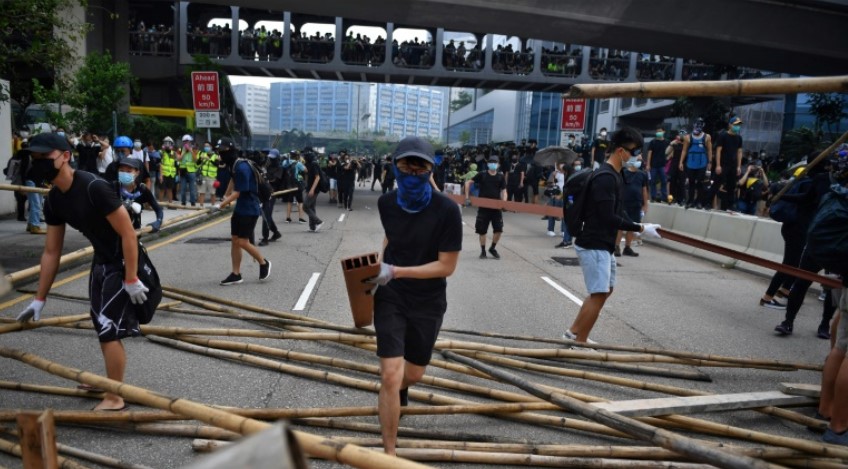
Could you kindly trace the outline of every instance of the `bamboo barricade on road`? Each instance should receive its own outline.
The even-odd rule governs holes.
[[[649,441],[659,446],[699,461],[725,468],[736,469],[765,469],[770,466],[761,460],[716,449],[702,444],[696,440],[678,435],[672,432],[654,427],[637,420],[619,415],[602,409],[595,408],[578,400],[564,395],[547,392],[514,375],[450,351],[443,351],[443,355],[448,359],[457,361],[518,387],[535,396],[546,400],[560,406],[564,409],[623,432],[643,441]]]
[[[0,381],[0,389],[39,393],[59,396],[78,397],[102,399],[104,393],[87,391],[80,389],[74,389],[56,386],[40,385],[8,381]]]
[[[19,283],[23,281],[37,276],[40,272],[40,265],[37,265],[12,273],[6,275],[6,279],[13,284]],[[59,262],[60,267],[64,266],[72,262],[78,261],[87,258],[92,255],[94,251],[93,247],[89,246],[61,256]],[[166,228],[192,219],[207,215],[208,210],[204,210],[182,215],[164,221],[160,229]],[[149,226],[146,226],[136,231],[136,235],[140,235],[150,233],[153,229]]]
[[[318,329],[330,330],[349,334],[375,336],[375,331],[368,329],[354,328],[342,326],[337,326],[313,323],[300,320],[267,317],[237,313],[225,313],[171,306],[161,307],[160,305],[159,310],[183,314],[201,316],[240,320],[259,323],[263,325],[290,326],[299,326]]]
[[[29,193],[35,193],[42,194],[46,195],[49,191],[49,189],[45,188],[34,187],[18,185],[4,184],[0,184],[0,190],[20,192]]]
[[[709,96],[742,96],[768,94],[787,94],[829,92],[848,92],[848,75],[835,76],[790,78],[772,78],[737,80],[662,82],[648,82],[597,84],[576,84],[571,87],[564,97],[593,99],[622,97],[641,98],[674,98],[684,96],[704,97]]]
[[[4,439],[0,439],[0,451],[19,457],[22,457],[22,453],[20,445],[16,444]],[[59,456],[58,459],[58,467],[64,469],[88,469],[88,466],[86,466],[70,459]]]
[[[88,313],[76,315],[64,316],[43,319],[39,321],[32,321],[22,322],[16,321],[11,323],[0,325],[0,334],[11,332],[19,331],[66,324],[85,320],[90,318],[90,314]]]
[[[123,461],[97,453],[81,449],[57,442],[56,447],[59,453],[74,457],[108,467],[119,469],[154,469],[148,466],[130,463]],[[13,436],[17,436],[17,432],[10,429],[0,429],[0,432],[4,432]]]
[[[242,417],[183,398],[173,398],[139,387],[116,381],[94,374],[55,363],[35,355],[6,347],[0,346],[0,356],[17,360],[52,374],[100,388],[134,402],[188,416],[212,425],[245,435],[253,434],[271,427],[268,423]],[[293,433],[303,450],[311,456],[323,458],[363,468],[394,469],[411,469],[428,467],[352,445],[338,446],[319,436],[297,431]]]
[[[696,369],[676,369],[655,367],[644,365],[637,365],[605,362],[577,359],[568,359],[562,358],[554,360],[537,359],[526,357],[520,360],[522,361],[551,366],[563,366],[567,364],[582,367],[599,368],[637,374],[672,378],[706,382],[712,382],[711,376]]]

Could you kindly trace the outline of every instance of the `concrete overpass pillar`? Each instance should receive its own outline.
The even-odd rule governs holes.
[[[284,11],[284,26],[283,51],[283,55],[282,59],[285,61],[291,60],[291,40],[292,36],[291,19],[291,11]]]
[[[484,72],[489,73],[494,73],[492,67],[494,51],[494,45],[493,34],[489,33],[486,37],[486,45],[485,47],[487,52],[485,55],[485,59],[483,69]]]
[[[231,6],[231,19],[232,23],[231,30],[232,28],[231,39],[231,52],[228,58],[231,59],[239,56],[239,29],[240,7],[236,6]]]
[[[342,46],[345,36],[344,34],[343,21],[343,17],[335,17],[335,34],[334,51],[334,55],[333,59],[331,63],[341,64],[342,62],[341,58]]]
[[[393,55],[392,57],[393,45],[393,37],[394,23],[390,22],[386,24],[386,34],[387,32],[385,47],[386,47],[385,54],[386,58],[383,65],[394,69]]]
[[[677,81],[682,81],[683,58],[676,58],[675,61],[675,65],[674,80]]]
[[[590,82],[590,76],[589,71],[590,63],[591,47],[587,46],[582,46],[582,58],[581,73],[578,82]]]
[[[444,28],[437,28],[434,40],[435,54],[435,67],[438,67],[438,69],[444,70],[443,52],[444,46]]]

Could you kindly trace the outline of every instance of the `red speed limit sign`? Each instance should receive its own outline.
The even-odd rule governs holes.
[[[562,105],[562,111],[561,130],[578,131],[583,131],[585,127],[586,105],[586,99],[563,98]]]
[[[220,111],[219,79],[218,72],[202,71],[196,71],[191,73],[192,90],[194,109],[197,111]]]

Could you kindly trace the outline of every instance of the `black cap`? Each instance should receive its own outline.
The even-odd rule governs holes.
[[[491,155],[488,159],[489,162],[492,162],[499,163],[500,161],[498,157],[494,155]]]
[[[235,148],[236,146],[234,142],[229,138],[225,137],[221,137],[217,142],[216,147],[219,148],[226,147],[231,148]]]
[[[420,137],[410,136],[400,141],[392,156],[392,160],[396,162],[397,160],[408,157],[419,157],[432,164],[435,164],[433,147],[430,143]]]
[[[29,150],[34,153],[49,153],[55,150],[59,150],[64,152],[72,150],[65,137],[54,133],[41,133],[29,139]]]
[[[128,166],[140,171],[142,167],[142,161],[138,159],[134,158],[124,158],[119,161],[118,166]]]

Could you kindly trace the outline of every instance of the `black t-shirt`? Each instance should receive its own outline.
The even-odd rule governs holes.
[[[463,233],[461,216],[457,203],[438,192],[433,192],[430,204],[419,213],[408,213],[397,204],[397,191],[391,191],[381,196],[378,201],[378,206],[380,217],[388,243],[385,248],[383,260],[389,264],[399,266],[418,266],[437,261],[439,252],[454,252],[461,251]],[[433,279],[394,279],[387,285],[411,299],[425,300],[434,296],[445,294],[446,278]]]
[[[624,206],[637,206],[641,207],[643,204],[643,188],[648,188],[648,175],[642,170],[632,171],[626,170],[622,172],[623,183],[622,200]]]
[[[605,139],[596,139],[592,145],[592,157],[593,161],[602,164],[605,160],[605,156],[607,151],[609,147],[610,142]]]
[[[669,145],[671,145],[672,149],[672,167],[676,168],[679,167],[682,151],[683,143],[673,143]]]
[[[741,148],[743,143],[740,135],[732,135],[727,131],[725,130],[720,132],[715,147],[717,150],[721,146],[721,159],[720,161],[723,171],[725,166],[732,168],[737,168],[737,151]]]
[[[393,168],[393,163],[387,162],[382,165],[382,169],[385,173],[385,185],[390,187],[395,181],[395,176]]]
[[[631,231],[639,231],[641,227],[622,216],[622,189],[623,183],[622,176],[608,163],[603,163],[589,181],[588,198],[585,202],[584,225],[583,233],[576,239],[575,244],[585,249],[614,251],[616,234],[618,230]]]
[[[69,225],[82,233],[91,243],[94,249],[94,264],[119,263],[123,258],[121,238],[105,217],[121,207],[122,203],[113,185],[90,173],[82,171],[75,171],[70,189],[63,194],[56,186],[52,188],[47,195],[44,207],[45,220],[48,225]]]
[[[501,199],[501,191],[506,189],[506,179],[503,173],[499,172],[494,175],[490,174],[488,171],[478,172],[472,180],[476,183],[479,191],[479,197],[484,198],[497,199]]]
[[[355,176],[358,168],[352,161],[347,169],[344,164],[338,168],[338,175],[337,177],[340,183],[349,186],[353,185],[355,181]]]
[[[516,187],[520,184],[521,180],[521,173],[526,171],[524,170],[526,169],[525,165],[519,162],[510,163],[510,169],[508,175],[508,185],[511,186]]]
[[[77,168],[95,174],[97,173],[96,162],[99,154],[101,150],[101,146],[99,144],[95,145],[86,145],[81,142],[76,147],[79,163]]]
[[[307,161],[306,165],[307,173],[307,184],[305,189],[308,193],[312,188],[315,180],[320,174],[320,167],[316,159],[311,161]],[[316,187],[316,196],[319,190]]]
[[[665,152],[669,144],[668,140],[653,139],[650,143],[648,148],[651,153],[650,165],[652,169],[655,168],[663,168],[666,164],[667,160]]]

